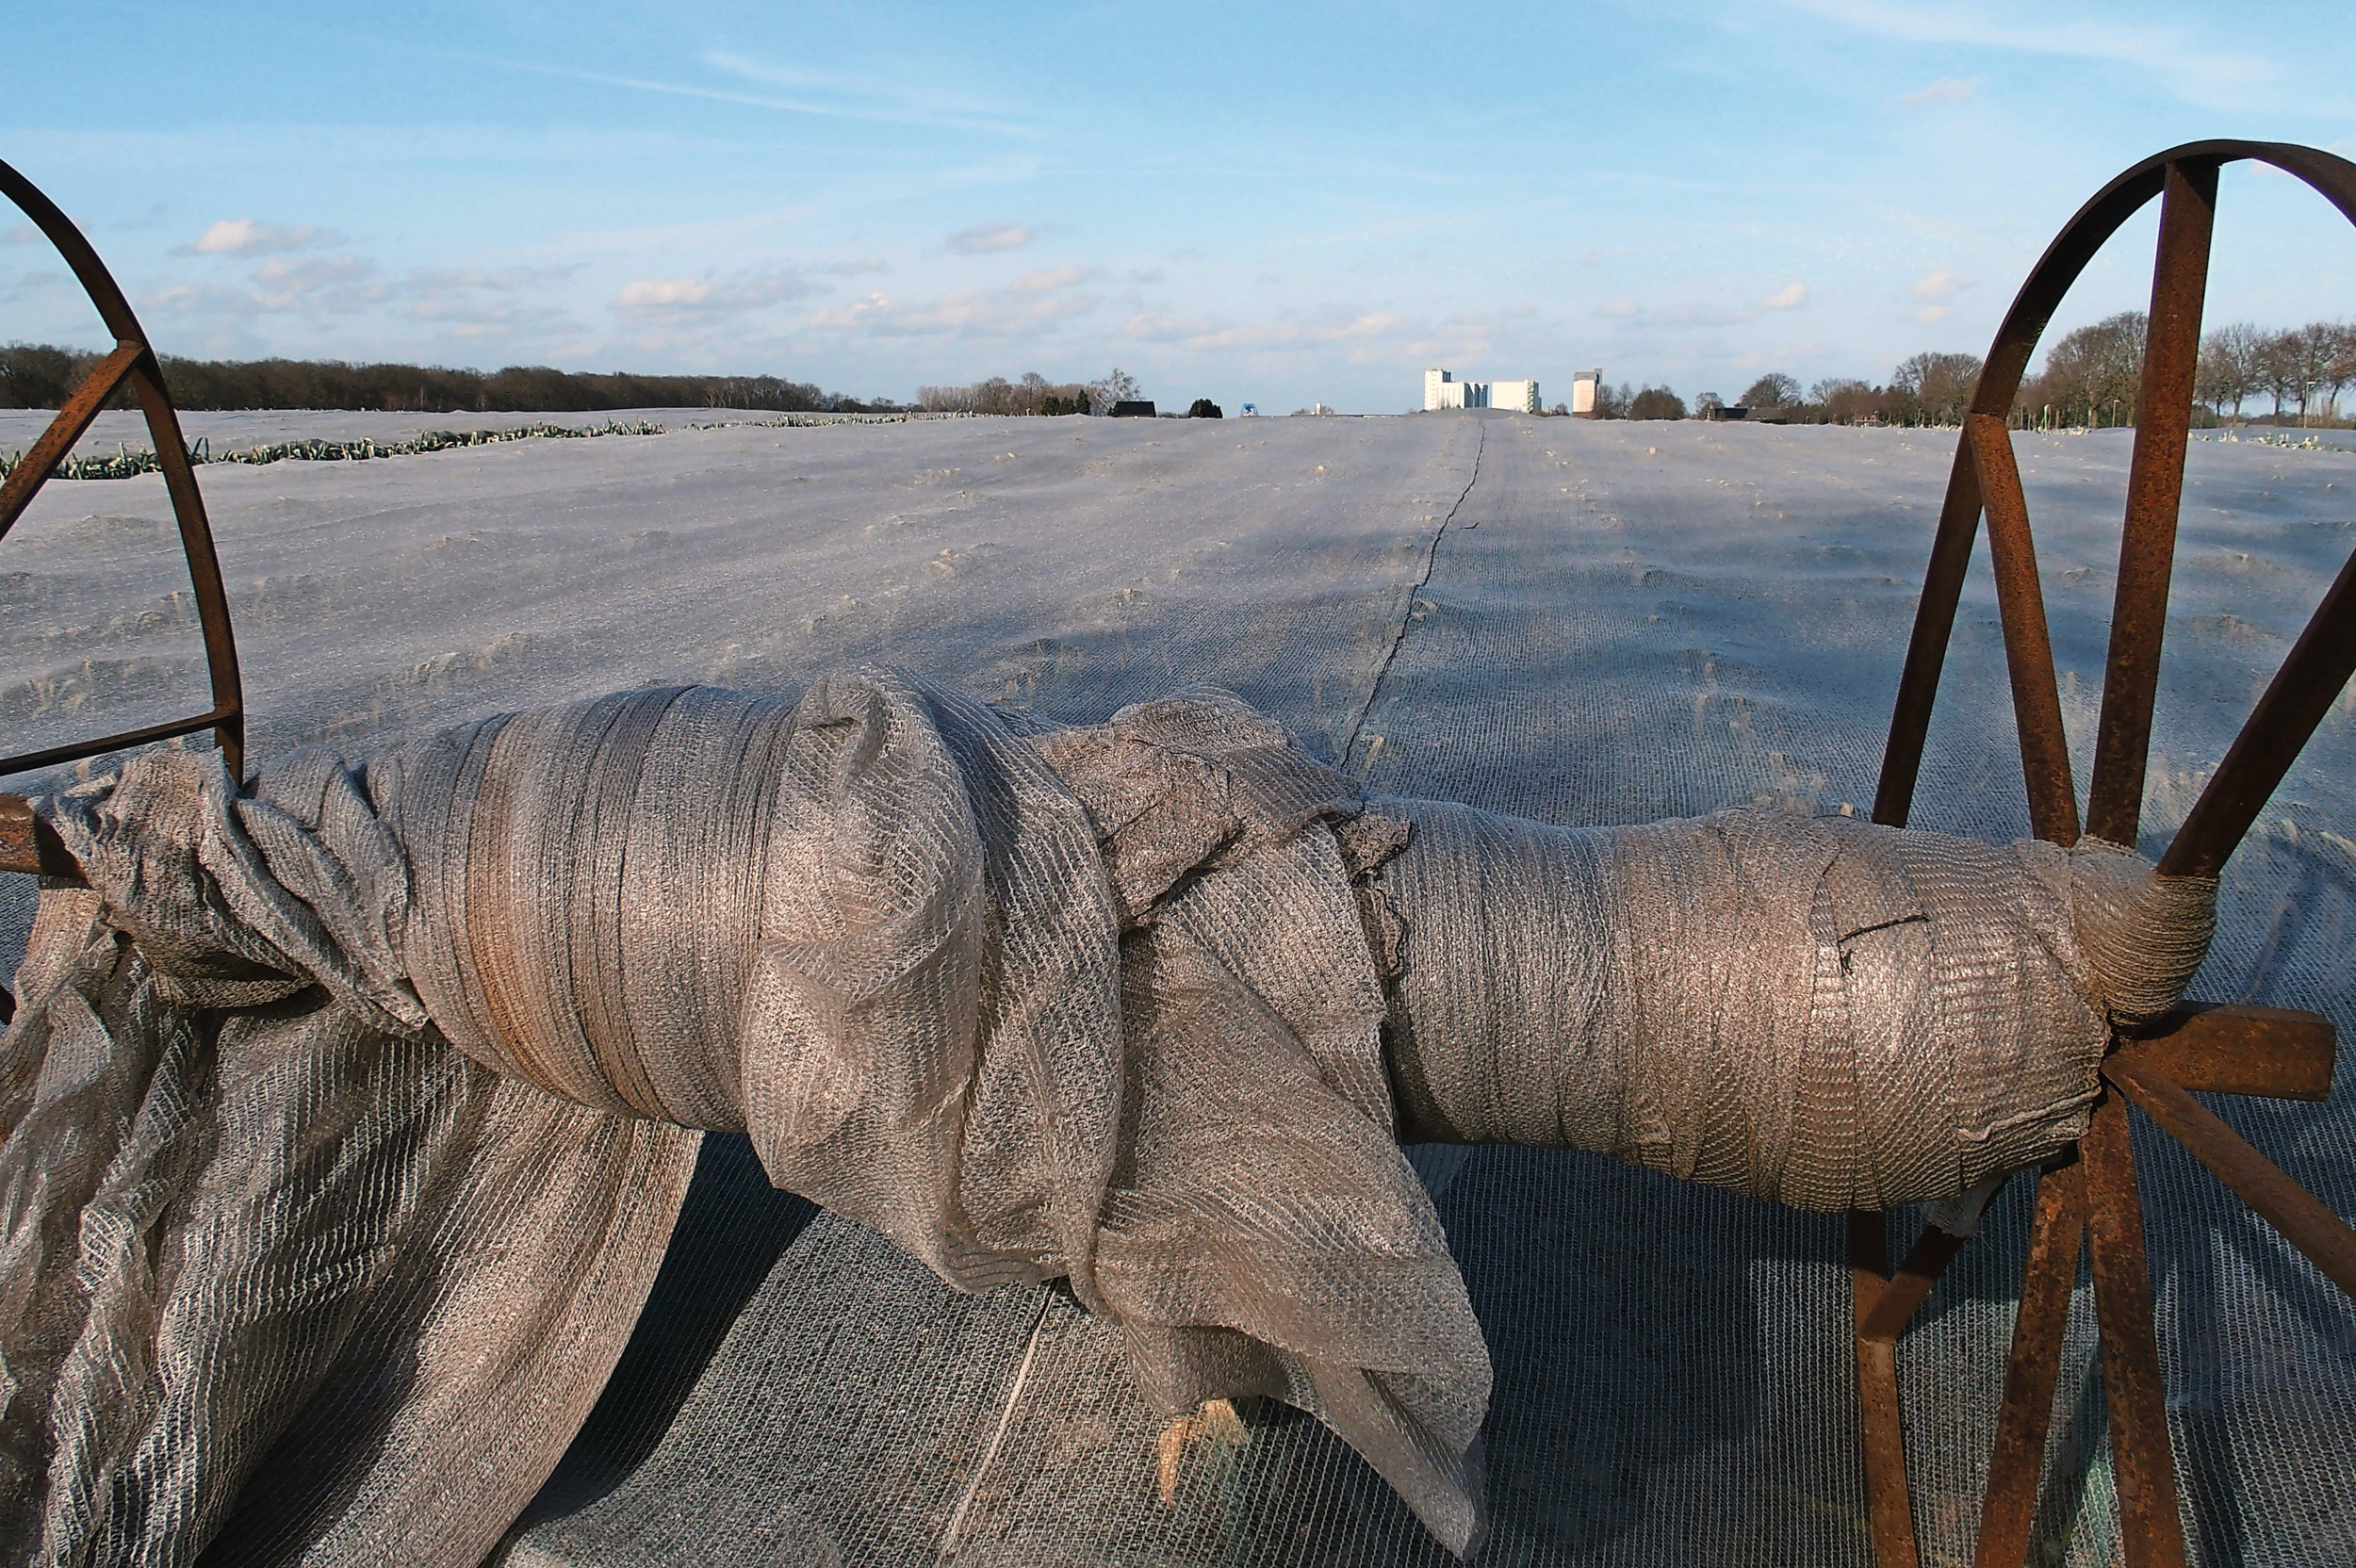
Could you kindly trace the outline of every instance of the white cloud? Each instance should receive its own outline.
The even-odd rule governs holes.
[[[1600,315],[1618,318],[1629,318],[1637,315],[1639,308],[1638,302],[1633,296],[1617,299],[1598,308]]]
[[[1939,268],[1927,274],[1910,286],[1909,292],[1916,299],[1934,302],[1945,299],[1962,287],[1962,280],[1947,269]]]
[[[297,251],[317,244],[331,242],[339,237],[323,228],[263,223],[251,219],[216,220],[193,243],[174,248],[175,254],[218,254],[243,258]]]
[[[15,225],[0,235],[0,242],[15,245],[31,244],[41,241],[43,237],[35,225],[28,221]]]
[[[1934,324],[1954,314],[1955,306],[1943,304],[1933,304],[1922,307],[1914,312],[1913,318],[1916,321],[1925,324]]]
[[[825,270],[829,273],[840,276],[854,276],[883,272],[889,270],[886,261],[880,257],[869,257],[843,261],[830,265]]]
[[[1932,104],[1958,104],[1967,102],[1974,95],[1976,81],[1951,77],[1941,79],[1904,98],[1901,106],[1912,111]]]
[[[614,310],[630,315],[702,316],[757,311],[815,291],[812,285],[790,272],[745,273],[725,281],[711,277],[635,279],[626,285],[613,302]]]
[[[962,229],[947,237],[945,243],[949,250],[961,253],[986,253],[1018,249],[1030,243],[1038,236],[1035,228],[997,222],[985,222]]]
[[[1760,309],[1769,310],[1784,310],[1796,308],[1804,304],[1807,299],[1807,289],[1803,284],[1796,281],[1766,296],[1759,302]]]

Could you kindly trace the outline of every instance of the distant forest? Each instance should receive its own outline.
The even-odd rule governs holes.
[[[286,409],[401,411],[450,414],[495,412],[571,413],[633,408],[701,407],[785,412],[898,412],[902,405],[888,400],[862,400],[772,376],[672,376],[565,372],[547,367],[511,367],[491,372],[437,367],[297,360],[212,361],[163,356],[163,377],[175,403],[184,410]],[[102,353],[41,345],[0,345],[0,408],[56,408],[103,358]],[[132,406],[126,392],[112,406]]]

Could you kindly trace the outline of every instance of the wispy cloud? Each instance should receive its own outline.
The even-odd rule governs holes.
[[[1923,302],[1913,313],[1913,319],[1923,324],[1935,324],[1954,314],[1956,306],[1947,302],[1955,294],[1969,286],[1949,269],[1941,268],[1933,270],[1910,286],[1908,292],[1913,299]]]
[[[1935,270],[1910,286],[1909,292],[1916,299],[1934,302],[1945,299],[1963,286],[1962,281],[1947,268]]]
[[[576,68],[523,59],[468,56],[477,63],[525,73],[643,92],[744,106],[809,116],[1019,136],[1036,135],[1029,126],[976,116],[939,113],[920,107],[884,103],[829,102],[808,96],[791,97]]]
[[[1095,310],[1099,301],[1082,286],[1093,275],[1087,268],[1069,266],[1023,274],[1003,288],[955,290],[929,301],[910,301],[880,291],[813,315],[809,324],[813,330],[889,336],[957,335],[961,336],[998,336],[1038,332]]]
[[[625,315],[682,317],[743,314],[760,310],[819,291],[818,287],[794,272],[771,271],[738,275],[730,278],[647,278],[630,281],[613,302],[613,309]]]
[[[1977,84],[1974,80],[1950,77],[1939,80],[1902,99],[1902,106],[1908,110],[1919,109],[1933,104],[1958,104],[1970,101],[1974,94]]]
[[[32,244],[40,241],[43,237],[36,226],[28,221],[20,223],[0,234],[0,242],[15,245]]]
[[[1766,310],[1786,310],[1798,308],[1807,302],[1808,291],[1804,284],[1795,281],[1761,299],[1759,302],[1759,308]]]
[[[961,229],[946,237],[945,245],[951,252],[971,254],[1002,252],[1022,248],[1037,237],[1037,229],[1000,222],[985,222]]]
[[[866,257],[838,262],[827,267],[824,270],[833,275],[849,277],[883,272],[889,270],[887,262],[882,257]]]
[[[1903,4],[1892,0],[1786,0],[1795,8],[1878,36],[1913,43],[1987,47],[2026,54],[2101,61],[2145,71],[2164,80],[2179,96],[2206,106],[2258,106],[2282,87],[2279,71],[2267,59],[2197,38],[2182,28],[2137,13],[2115,18],[2039,8],[1978,6],[1958,7]]]
[[[1409,325],[1399,316],[1391,312],[1335,309],[1315,317],[1225,322],[1148,311],[1134,314],[1123,323],[1123,335],[1134,342],[1181,346],[1191,350],[1232,351],[1325,351],[1341,347],[1353,364],[1394,356]]]
[[[871,118],[913,123],[1027,133],[1005,104],[964,92],[932,75],[912,75],[906,61],[895,61],[892,70],[868,73],[778,64],[716,49],[699,56],[700,63],[741,80],[812,94],[831,111],[854,118]]]
[[[285,225],[261,222],[249,219],[215,220],[195,241],[173,248],[172,253],[180,255],[218,255],[245,258],[297,251],[336,241],[340,237],[329,229],[303,225]]]

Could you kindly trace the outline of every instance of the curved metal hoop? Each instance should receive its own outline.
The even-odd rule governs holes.
[[[148,338],[114,280],[82,234],[46,196],[11,166],[0,161],[0,189],[41,231],[71,268],[117,344],[65,401],[56,417],[0,486],[0,538],[6,534],[110,398],[127,382],[141,406],[175,515],[189,571],[205,649],[213,706],[201,715],[0,759],[1,776],[211,728],[233,777],[242,777],[244,715],[241,681],[229,613],[209,524],[177,417]]]
[[[2131,844],[2136,833],[2201,330],[2217,172],[2227,161],[2260,161],[2304,181],[2356,225],[2356,164],[2318,150],[2289,144],[2215,139],[2172,148],[2124,172],[2081,208],[2039,259],[1998,330],[1976,389],[1957,452],[1905,667],[1875,803],[1875,820],[1901,826],[1908,816],[1932,707],[1981,512],[1986,508],[2034,824],[2040,837],[2070,843],[2080,831],[2025,505],[2004,424],[2031,356],[2055,308],[2100,247],[2155,195],[2164,201],[2119,576],[2086,830]],[[2214,875],[2238,843],[2356,667],[2356,557],[2327,595],[2164,857],[2168,874]]]
[[[2101,718],[2083,831],[2132,846],[2137,836],[2194,388],[2218,171],[2227,161],[2258,160],[2304,181],[2356,225],[2356,164],[2301,145],[2218,140],[2181,145],[2126,170],[2072,217],[2026,280],[1993,341],[1959,443],[1904,671],[1875,802],[1874,820],[1903,826],[1909,812],[1934,700],[1980,517],[1985,511],[2034,832],[2067,845],[2082,832],[2029,520],[2006,419],[2032,354],[2057,304],[2102,244],[2154,195],[2163,204]],[[2330,1094],[2333,1037],[2330,1021],[2311,1015],[2187,1004],[2154,1040],[2115,1041],[2086,1136],[2074,1155],[2042,1174],[1975,1557],[1982,1568],[2025,1561],[2068,1310],[2081,1248],[2090,1252],[2125,1556],[2130,1568],[2184,1564],[2184,1550],[2125,1100],[2131,1099],[2355,1298],[2356,1233],[2186,1093],[2186,1088],[2318,1100]],[[2204,876],[2220,871],[2356,669],[2356,556],[2350,557],[2161,858],[2161,874]],[[1859,1396],[1876,1555],[1885,1568],[1917,1562],[1897,1402],[1894,1340],[1961,1243],[1931,1232],[1892,1275],[1880,1215],[1857,1215],[1851,1223]]]

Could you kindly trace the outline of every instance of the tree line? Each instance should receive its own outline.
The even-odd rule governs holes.
[[[583,412],[643,407],[710,407],[780,412],[899,412],[902,406],[888,399],[858,399],[774,376],[712,376],[567,372],[546,367],[510,367],[495,371],[405,365],[290,360],[215,361],[163,356],[160,362],[165,383],[177,407],[188,410],[300,409],[411,411],[444,414],[493,412]],[[0,345],[0,408],[57,408],[98,364],[103,354],[46,345]],[[118,394],[110,406],[132,407],[127,390]]]
[[[2337,400],[2356,381],[2356,326],[2331,320],[2272,332],[2244,321],[2217,328],[2202,338],[2196,368],[2194,423],[2204,426],[2242,420],[2253,400],[2267,400],[2266,420],[2305,425],[2342,423]],[[1795,378],[1780,371],[1761,375],[1744,391],[1736,405],[1787,423],[1955,425],[1969,409],[1983,364],[1976,355],[1923,351],[1898,365],[1886,384],[1837,377],[1819,381],[1804,391]],[[2070,332],[2051,345],[2039,372],[2024,381],[2012,404],[2012,423],[2043,428],[2132,425],[2142,375],[2148,322],[2142,312],[2123,312]],[[1710,416],[1719,400],[1705,393],[1693,410],[1667,385],[1628,386],[1598,387],[1597,416],[1609,418],[1654,419]]]
[[[1117,367],[1103,377],[1088,383],[1050,383],[1039,371],[1026,371],[1017,383],[996,376],[964,386],[925,385],[919,389],[914,407],[922,411],[1008,416],[1108,415],[1116,404],[1142,400],[1142,389],[1131,374]],[[1208,399],[1195,399],[1190,416],[1220,416]]]

